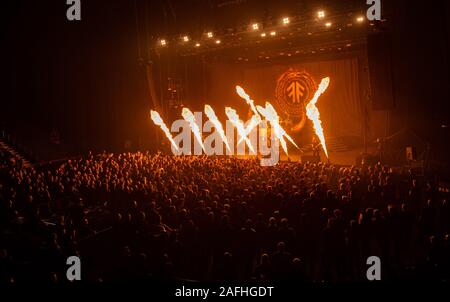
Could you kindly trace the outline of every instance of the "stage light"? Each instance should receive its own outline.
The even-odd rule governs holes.
[[[274,31],[270,32],[271,37],[272,36],[275,36],[277,34],[275,33],[277,32]]]
[[[189,37],[188,36],[184,36],[183,39],[184,42],[188,42],[189,41]]]
[[[360,16],[356,18],[356,21],[360,23],[364,21],[364,18],[361,16]]]
[[[160,45],[162,46],[166,46],[167,43],[166,40],[162,39],[161,41],[160,39]]]
[[[213,37],[213,33],[212,32],[208,32],[207,35],[208,38],[212,38]]]
[[[201,46],[200,43],[196,43],[195,46],[196,47],[200,47]]]
[[[252,26],[253,31],[254,30],[258,30],[259,28],[259,24],[258,23],[254,23]]]
[[[261,36],[262,37],[264,37],[262,38],[266,37],[266,33],[262,33]]]
[[[317,14],[319,19],[320,17],[321,19],[325,17],[325,12],[323,10],[320,10],[320,12],[319,10]]]
[[[327,27],[331,27],[332,23],[330,22],[326,22],[328,23],[325,23],[326,28]]]
[[[283,20],[283,24],[286,25],[290,23],[290,19],[288,17],[284,17]]]
[[[219,44],[221,43],[221,40],[215,40],[217,41],[214,43]]]

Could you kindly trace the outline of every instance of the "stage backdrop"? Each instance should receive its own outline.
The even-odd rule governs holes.
[[[285,117],[283,110],[277,100],[276,88],[278,79],[289,70],[304,71],[309,74],[317,86],[324,77],[330,77],[330,84],[326,92],[319,99],[317,105],[320,111],[326,136],[330,137],[345,136],[353,136],[362,137],[362,110],[359,93],[358,58],[341,59],[273,65],[253,66],[233,64],[218,64],[210,65],[208,69],[207,85],[207,102],[213,105],[217,112],[223,111],[224,106],[230,106],[237,109],[243,119],[247,116],[248,108],[245,102],[235,94],[235,86],[240,85],[251,95],[257,104],[264,105],[267,100],[273,104],[279,113]],[[314,87],[312,94],[316,91]]]

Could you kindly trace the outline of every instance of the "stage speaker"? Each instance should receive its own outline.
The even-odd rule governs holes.
[[[412,161],[416,159],[415,152],[415,151],[414,147],[410,146],[407,146],[406,149],[406,160],[408,161]]]
[[[301,162],[304,163],[308,162],[315,163],[319,163],[320,161],[320,156],[304,155],[302,156],[301,157]]]
[[[368,35],[367,42],[368,56],[369,74],[371,90],[372,108],[374,110],[392,110],[395,106],[393,97],[392,72],[392,61],[391,38],[390,34],[386,33],[376,33]]]

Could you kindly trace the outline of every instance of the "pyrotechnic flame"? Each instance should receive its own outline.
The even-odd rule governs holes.
[[[325,139],[322,126],[321,127],[320,113],[317,107],[316,108],[316,103],[319,97],[328,87],[330,81],[329,77],[327,77],[322,79],[320,84],[318,88],[313,97],[306,107],[306,114],[309,119],[313,122],[314,129],[320,141],[325,153],[328,159],[328,155],[326,146]]]
[[[236,128],[239,136],[244,139],[250,150],[254,153],[255,153],[254,149],[251,143],[246,134],[246,133],[243,122],[240,120],[238,115],[235,110],[229,107],[225,107],[225,112],[227,116],[230,121]]]
[[[205,113],[208,118],[213,124],[221,137],[227,148],[231,153],[231,149],[229,145],[225,134],[223,129],[222,125],[218,119],[214,111],[210,105],[205,105],[204,110]]]
[[[162,129],[166,136],[169,140],[174,148],[178,151],[179,149],[174,140],[169,130],[162,119],[157,111],[151,110],[150,112],[151,118],[155,125],[159,126]]]
[[[264,118],[269,121],[273,128],[275,137],[277,137],[278,138],[285,153],[288,154],[286,141],[285,141],[283,136],[281,134],[278,126],[277,125],[279,124],[277,120],[271,115],[267,107],[267,102],[266,104],[266,108],[265,108],[261,106],[257,105],[257,109]]]
[[[249,104],[253,112],[259,120],[260,122],[261,120],[259,114],[254,104],[254,102],[241,86],[236,86],[236,91],[238,95],[242,98],[246,100],[247,104]]]
[[[189,123],[191,130],[193,133],[195,137],[201,146],[204,151],[205,149],[202,140],[202,138],[200,130],[195,120],[195,116],[194,115],[188,108],[184,107],[182,111],[182,115],[184,119],[185,120]]]
[[[257,108],[258,112],[267,120],[269,121],[273,128],[275,136],[278,138],[285,153],[288,154],[286,141],[285,141],[284,137],[286,137],[297,149],[298,147],[294,141],[286,132],[281,126],[279,122],[279,117],[276,111],[272,105],[268,102],[266,102],[266,104],[265,108],[261,106],[258,105]]]

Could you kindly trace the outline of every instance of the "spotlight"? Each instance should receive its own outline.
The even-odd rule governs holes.
[[[361,16],[360,16],[356,18],[356,21],[360,23],[364,21],[364,18]]]
[[[208,32],[207,35],[208,38],[212,38],[213,36],[213,32]]]
[[[286,25],[290,23],[290,19],[288,17],[284,17],[283,20],[282,19],[284,25]]]
[[[320,10],[320,12],[319,10],[317,14],[319,19],[320,17],[321,19],[325,17],[325,12],[323,10]]]
[[[330,22],[326,22],[328,23],[325,23],[326,28],[327,27],[331,27],[332,23]]]
[[[254,23],[252,26],[253,31],[254,30],[258,30],[259,28],[259,24],[258,23]]]
[[[167,43],[166,40],[162,39],[160,41],[160,45],[162,46],[166,46]]]
[[[200,47],[201,46],[200,43],[196,43],[195,46],[196,47]]]
[[[277,32],[274,31],[270,32],[271,37],[272,36],[275,36],[277,34],[275,33]]]
[[[188,36],[184,36],[183,39],[184,42],[188,42],[189,41],[189,37]]]
[[[261,36],[262,37],[266,37],[266,33],[262,33]]]
[[[216,40],[215,42],[216,44],[220,44],[221,42],[221,40]]]

